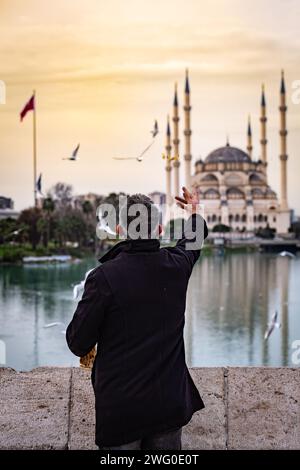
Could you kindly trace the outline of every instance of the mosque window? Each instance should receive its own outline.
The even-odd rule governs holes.
[[[262,222],[263,220],[263,216],[264,215],[260,214],[258,216],[258,222]]]
[[[243,214],[242,217],[242,222],[246,222],[247,221],[247,217],[246,214]]]
[[[216,222],[217,218],[217,217],[214,213],[212,216],[212,222]]]
[[[240,221],[240,217],[239,214],[236,214],[235,217],[235,221],[238,222]]]
[[[260,199],[264,197],[263,191],[262,190],[258,188],[254,188],[253,190],[252,188],[251,194],[252,192],[252,197],[255,199]]]
[[[227,198],[230,199],[243,199],[245,198],[245,194],[240,189],[236,188],[229,188],[227,191]]]
[[[276,222],[276,217],[274,215],[273,220],[273,222]]]
[[[231,213],[229,216],[229,222],[231,223],[233,220],[233,216]]]
[[[268,218],[266,214],[264,217],[265,222],[269,221],[268,220]]]
[[[210,223],[211,219],[210,215],[208,215],[207,218],[207,222]]]
[[[257,217],[258,216],[254,215],[254,220],[255,224],[257,221]]]
[[[220,194],[218,190],[211,188],[204,193],[204,198],[207,199],[218,199],[220,198]]]

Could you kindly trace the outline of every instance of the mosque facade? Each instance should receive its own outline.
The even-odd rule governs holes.
[[[267,164],[267,113],[265,91],[262,86],[260,107],[261,111],[260,122],[260,156],[258,160],[253,159],[253,153],[251,123],[249,118],[247,133],[247,146],[246,151],[230,145],[229,140],[225,145],[210,152],[205,159],[197,160],[192,171],[191,139],[192,135],[191,122],[190,86],[188,72],[186,72],[183,109],[184,115],[183,161],[181,162],[179,150],[180,146],[179,131],[180,119],[177,86],[175,88],[172,123],[168,117],[165,148],[166,172],[166,202],[171,205],[174,196],[180,194],[180,187],[179,170],[182,162],[184,167],[185,178],[184,185],[197,191],[204,206],[205,217],[210,229],[222,224],[230,227],[234,231],[242,231],[253,232],[259,229],[270,227],[280,234],[287,233],[290,226],[290,211],[287,199],[287,140],[286,117],[287,110],[285,81],[283,71],[281,78],[279,100],[280,126],[279,130],[280,152],[280,198],[268,183]]]

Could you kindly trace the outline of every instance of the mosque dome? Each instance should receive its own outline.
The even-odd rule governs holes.
[[[205,160],[205,163],[234,162],[251,162],[249,155],[245,152],[238,148],[230,146],[227,142],[227,145],[223,147],[217,149],[209,153]]]

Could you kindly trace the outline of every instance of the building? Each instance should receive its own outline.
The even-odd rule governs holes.
[[[0,196],[0,220],[3,219],[8,218],[12,218],[16,219],[19,215],[19,212],[15,211],[14,208],[14,204],[13,199],[2,196]]]
[[[280,121],[279,137],[280,141],[280,173],[281,189],[280,200],[268,183],[267,162],[267,113],[265,91],[262,86],[260,107],[261,111],[260,124],[261,133],[260,144],[261,153],[258,160],[253,159],[252,135],[250,117],[248,121],[246,140],[246,151],[230,145],[228,138],[226,145],[210,152],[205,159],[196,161],[193,175],[191,168],[191,121],[190,86],[188,72],[186,72],[184,95],[184,159],[185,185],[189,188],[199,191],[201,201],[204,205],[205,216],[210,229],[220,224],[229,226],[236,231],[254,231],[268,226],[275,229],[277,233],[287,233],[290,226],[291,211],[288,206],[287,195],[287,162],[286,95],[284,75],[282,71],[280,90],[280,101],[279,105]],[[166,165],[166,198],[171,205],[172,197],[172,176],[173,172],[173,194],[178,195],[180,186],[179,181],[180,154],[179,149],[179,119],[177,88],[175,88],[175,94],[173,106],[173,153],[170,125],[168,119],[166,137],[165,153]]]

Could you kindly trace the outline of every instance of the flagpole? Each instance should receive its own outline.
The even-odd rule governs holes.
[[[37,189],[36,185],[37,179],[37,155],[36,134],[36,92],[37,91],[33,90],[34,101],[33,114],[33,167],[34,187],[34,206],[37,207]]]

